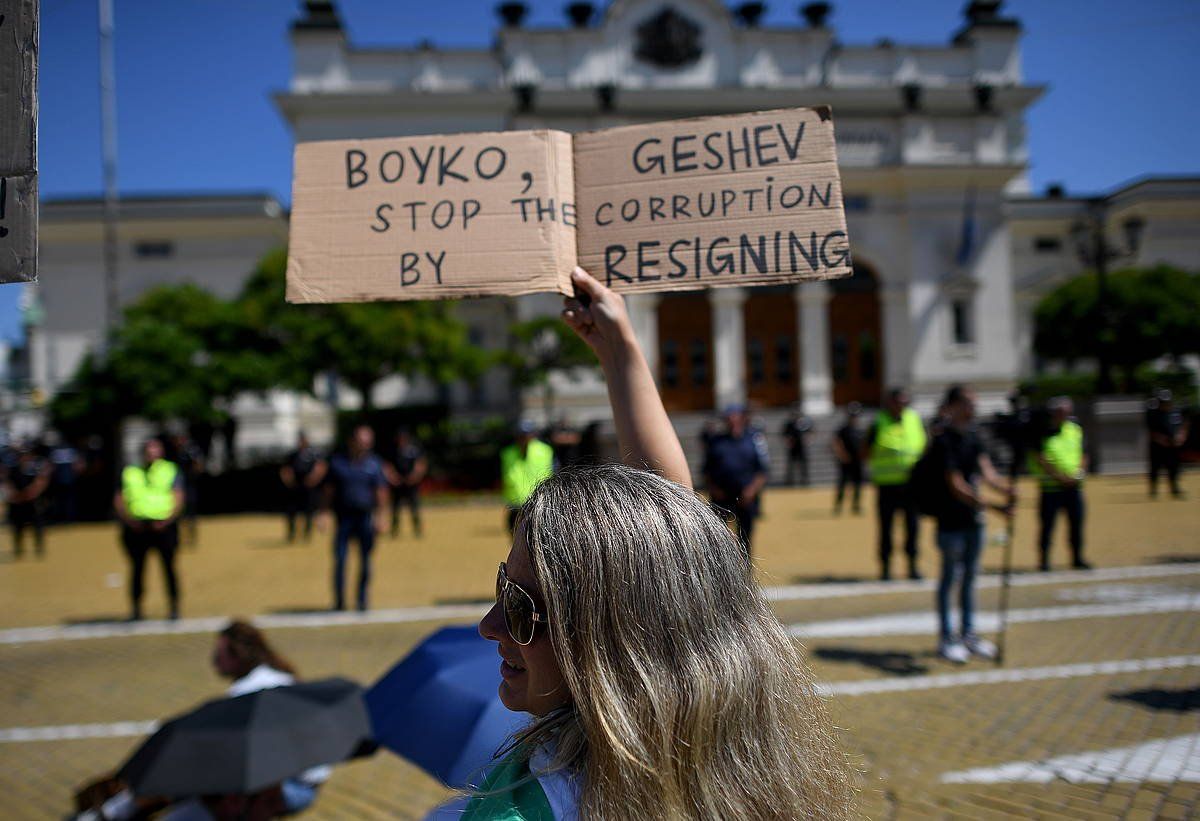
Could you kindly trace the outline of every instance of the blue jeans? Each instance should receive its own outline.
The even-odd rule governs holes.
[[[974,632],[973,621],[975,602],[974,589],[975,579],[984,538],[984,528],[982,524],[969,529],[952,531],[937,531],[937,544],[942,557],[942,569],[936,596],[941,639],[949,639],[954,635],[951,626],[950,601],[953,587],[956,583],[960,585],[961,617],[962,636]]]
[[[337,515],[336,531],[334,545],[335,568],[333,578],[335,606],[339,610],[344,609],[344,586],[345,566],[349,548],[349,543],[352,538],[358,542],[360,563],[357,596],[357,605],[360,610],[367,609],[367,593],[370,580],[370,555],[374,546],[375,534],[373,515],[371,511],[358,513],[342,512]]]

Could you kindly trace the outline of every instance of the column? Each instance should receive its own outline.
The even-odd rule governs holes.
[[[714,348],[713,352],[714,374],[714,394],[717,407],[721,408],[731,404],[743,404],[746,400],[746,382],[744,369],[745,349],[743,304],[747,298],[742,288],[719,288],[708,291],[708,295],[713,311]]]
[[[644,293],[642,294],[631,294],[625,297],[628,312],[636,336],[656,381],[659,376],[659,349],[657,308],[661,298],[660,293]]]
[[[910,317],[909,286],[904,282],[882,282],[879,291],[881,317],[883,382],[882,389],[886,391],[893,387],[903,387],[911,389],[914,376],[920,372],[916,362],[917,350],[913,334],[933,324],[927,319],[919,324]]]
[[[795,290],[800,360],[799,374],[801,399],[804,413],[812,417],[827,416],[833,412],[830,343],[828,324],[828,304],[832,296],[826,282],[799,283]]]

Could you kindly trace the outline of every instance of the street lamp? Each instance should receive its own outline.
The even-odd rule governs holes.
[[[1136,256],[1140,244],[1146,220],[1137,216],[1131,216],[1122,223],[1125,247],[1119,248],[1108,244],[1105,235],[1105,225],[1108,206],[1104,198],[1095,198],[1088,201],[1086,217],[1075,222],[1070,229],[1070,236],[1079,260],[1084,267],[1094,267],[1097,275],[1097,303],[1099,315],[1099,330],[1097,390],[1099,394],[1111,393],[1114,388],[1111,375],[1111,356],[1109,335],[1114,326],[1112,308],[1109,303],[1108,286],[1108,264],[1110,260]]]

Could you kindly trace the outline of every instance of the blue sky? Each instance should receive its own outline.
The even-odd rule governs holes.
[[[291,137],[268,95],[287,86],[290,70],[288,24],[299,15],[299,0],[115,0],[120,189],[124,192],[265,191],[289,199]],[[1100,191],[1144,174],[1200,174],[1200,110],[1194,85],[1200,74],[1200,4],[1193,0],[1009,0],[1003,9],[1024,24],[1023,52],[1026,81],[1048,85],[1048,92],[1028,113],[1031,175],[1036,190],[1056,181],[1077,192]],[[99,194],[101,184],[99,136],[96,0],[55,0],[42,4],[39,171],[42,198]],[[362,46],[411,45],[427,38],[436,45],[487,47],[497,24],[492,0],[439,0],[435,3],[386,0],[339,0],[338,7],[352,43]],[[886,36],[899,43],[944,44],[959,25],[965,0],[840,0],[829,20],[843,43],[870,43]],[[19,285],[0,286],[0,337],[17,337]],[[563,0],[534,0],[528,25],[564,25]],[[797,24],[799,0],[769,3],[765,24]]]

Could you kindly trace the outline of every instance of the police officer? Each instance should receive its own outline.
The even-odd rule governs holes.
[[[33,531],[34,549],[37,556],[44,556],[45,498],[51,479],[51,466],[31,447],[25,447],[18,452],[16,464],[8,470],[6,482],[6,493],[8,501],[8,517],[12,533],[14,554],[18,558],[24,554],[24,530],[29,527]]]
[[[764,438],[761,433],[749,428],[745,407],[733,404],[724,410],[725,431],[707,439],[703,470],[712,503],[719,514],[726,518],[732,517],[736,523],[739,537],[749,554],[754,520],[759,515],[762,490],[766,484],[768,473],[768,464]]]
[[[1180,459],[1182,448],[1188,437],[1189,431],[1188,421],[1174,403],[1171,391],[1164,389],[1156,393],[1147,410],[1146,421],[1149,437],[1149,482],[1150,498],[1157,497],[1158,478],[1161,471],[1166,473],[1172,496],[1178,499],[1184,498],[1179,482]]]
[[[289,544],[295,540],[297,516],[302,516],[304,521],[303,538],[307,542],[311,536],[314,510],[316,506],[316,489],[323,480],[328,465],[311,445],[306,434],[302,430],[298,435],[296,449],[289,454],[279,472],[281,482],[284,486],[286,495],[286,539]]]
[[[502,494],[507,510],[507,525],[510,533],[514,526],[518,509],[529,497],[538,484],[553,473],[555,462],[554,451],[552,446],[535,437],[536,426],[529,420],[522,420],[517,426],[515,442],[501,450],[500,459]]]
[[[1087,465],[1082,428],[1072,419],[1073,403],[1069,397],[1059,396],[1048,400],[1047,407],[1050,417],[1047,434],[1035,456],[1032,467],[1039,479],[1041,490],[1039,510],[1040,520],[1039,543],[1040,569],[1047,572],[1050,568],[1049,553],[1054,523],[1059,510],[1065,511],[1069,522],[1069,540],[1072,553],[1072,567],[1076,569],[1090,569],[1091,565],[1083,559],[1083,534],[1084,502],[1082,492],[1082,482]]]
[[[178,519],[184,508],[184,493],[178,466],[164,458],[163,444],[157,439],[149,439],[143,444],[141,464],[125,466],[121,476],[121,488],[114,497],[114,506],[122,527],[122,543],[131,564],[131,620],[140,620],[142,616],[141,602],[143,591],[143,579],[146,555],[152,550],[159,552],[168,594],[171,620],[179,618],[179,590],[174,564],[175,553],[179,543]]]
[[[921,579],[917,563],[918,511],[908,487],[911,470],[925,450],[926,433],[919,415],[909,407],[909,395],[902,387],[889,390],[869,432],[865,446],[872,480],[877,489],[877,510],[879,530],[879,556],[882,580],[890,579],[890,563],[893,546],[892,524],[896,513],[903,513],[906,534],[905,551],[909,565],[909,578]]]
[[[814,428],[813,420],[803,412],[798,402],[789,419],[785,421],[781,431],[787,447],[786,483],[794,486],[795,470],[799,468],[801,485],[809,486],[809,465],[807,445]]]

